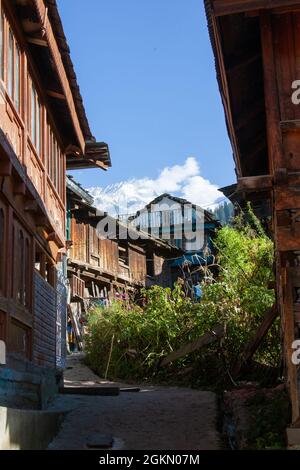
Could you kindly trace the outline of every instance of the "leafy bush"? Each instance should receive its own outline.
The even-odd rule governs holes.
[[[177,282],[173,291],[157,286],[142,290],[143,307],[130,303],[116,302],[107,309],[95,308],[89,313],[89,333],[86,340],[87,359],[92,368],[101,375],[113,378],[147,379],[158,373],[160,377],[191,365],[196,369],[195,382],[199,385],[210,376],[209,371],[213,372],[212,377],[213,382],[225,376],[239,356],[245,345],[259,326],[267,309],[273,305],[275,300],[274,291],[269,289],[269,285],[273,278],[273,243],[264,233],[258,221],[249,207],[246,224],[244,216],[235,220],[235,226],[222,228],[218,233],[214,242],[217,254],[216,264],[219,271],[218,279],[212,281],[211,275],[205,277],[202,284],[202,298],[200,302],[195,303],[185,295],[181,279]],[[216,343],[177,361],[169,367],[159,371],[157,367],[161,358],[186,343],[201,336],[219,324],[225,324],[226,334],[220,345]],[[266,365],[277,366],[279,361],[280,342],[279,337],[279,324],[275,323],[265,339],[264,344],[256,354],[256,359]]]
[[[173,291],[157,286],[142,291],[144,306],[143,308],[133,304],[129,306],[117,301],[110,307],[106,309],[96,308],[90,312],[89,321],[89,333],[86,340],[87,359],[91,366],[101,375],[112,377],[129,378],[146,378],[153,374],[161,357],[178,347],[183,342],[203,334],[203,329],[201,323],[197,322],[197,312],[190,299],[186,298],[180,283],[178,283]]]

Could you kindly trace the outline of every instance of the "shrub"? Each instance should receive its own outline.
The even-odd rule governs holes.
[[[204,383],[201,371],[205,371],[205,383],[210,375],[209,368],[218,372],[211,375],[213,382],[225,376],[239,356],[244,347],[259,326],[267,309],[273,305],[275,300],[274,291],[269,289],[269,284],[273,279],[273,243],[265,234],[249,207],[246,224],[245,217],[238,218],[233,227],[224,227],[218,233],[214,242],[217,254],[216,262],[219,272],[218,278],[212,282],[212,276],[207,276],[202,285],[203,296],[200,302],[195,303],[185,295],[182,280],[177,281],[173,291],[157,286],[142,290],[142,308],[133,303],[114,302],[108,309],[94,308],[89,314],[89,333],[86,340],[87,361],[100,375],[112,378],[148,379],[156,374],[161,378],[192,364],[197,371],[196,384]],[[169,367],[159,371],[157,367],[161,358],[184,344],[201,336],[213,328],[218,324],[225,324],[226,334],[220,344],[216,343],[177,361]],[[277,321],[268,334],[263,345],[256,354],[256,360],[266,365],[277,366],[279,362],[280,346],[279,325]]]

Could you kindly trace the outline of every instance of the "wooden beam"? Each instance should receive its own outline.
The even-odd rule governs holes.
[[[47,236],[47,240],[48,242],[51,241],[56,242],[57,240],[57,236],[56,232],[52,231],[54,232],[52,232]]]
[[[162,360],[158,366],[163,367],[174,361],[191,353],[202,348],[202,347],[211,343],[222,337],[224,334],[224,325],[217,325],[212,331],[208,332],[198,339],[184,345],[179,349],[171,353]]]
[[[64,94],[54,91],[50,90],[47,90],[47,92],[48,96],[58,99],[62,100],[66,100],[66,98]]]
[[[261,324],[254,335],[244,349],[237,363],[234,367],[232,371],[232,377],[238,377],[244,365],[246,365],[252,358],[260,345],[279,314],[277,306],[274,306],[268,310]]]
[[[233,149],[233,155],[236,166],[237,175],[241,176],[242,174],[240,155],[240,151],[235,131],[231,106],[231,100],[229,91],[228,80],[224,59],[223,48],[223,42],[220,34],[219,27],[217,20],[212,15],[211,22],[212,28],[215,41],[215,45],[217,57],[219,63],[221,86],[223,91],[222,94],[222,100],[228,125],[228,129],[232,147]]]
[[[295,6],[299,5],[299,0],[236,0],[213,0],[213,9],[216,16],[221,16],[230,15],[238,13],[244,13],[256,10],[267,10],[273,9],[279,7]]]
[[[42,39],[31,37],[27,37],[27,42],[31,44],[37,45],[43,47],[48,47],[48,42]]]
[[[66,98],[67,103],[75,132],[82,152],[84,155],[85,149],[85,141],[77,113],[72,92],[68,78],[62,61],[61,54],[59,50],[55,36],[50,21],[45,23],[45,31],[44,38],[47,42],[55,65],[62,88],[64,94]],[[44,0],[34,0],[41,22],[43,22],[47,13],[47,8],[46,8]]]
[[[288,120],[284,121],[281,121],[280,124],[280,128],[284,131],[296,130],[300,130],[300,120]]]
[[[238,178],[237,190],[240,192],[254,191],[267,190],[272,188],[273,179],[271,175],[263,175],[259,176],[247,177]]]
[[[273,34],[270,14],[267,12],[262,12],[260,18],[261,40],[264,77],[265,107],[267,126],[268,153],[269,171],[272,174],[275,168],[281,167],[281,160],[283,151],[282,146],[282,134],[279,127],[280,119],[280,112],[278,92],[277,82],[276,78],[277,74],[275,63],[275,57],[273,41]]]

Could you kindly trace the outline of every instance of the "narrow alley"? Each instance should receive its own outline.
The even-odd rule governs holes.
[[[68,411],[67,415],[57,436],[49,446],[49,450],[83,450],[90,447],[132,450],[170,449],[175,450],[218,450],[221,445],[216,426],[218,413],[216,394],[209,392],[173,387],[142,386],[139,392],[129,391],[133,389],[133,385],[129,385],[102,381],[88,368],[83,363],[83,355],[75,354],[70,359],[65,375],[65,386],[108,387],[115,386],[120,388],[120,394],[116,396],[96,396],[60,394],[56,399],[49,411]]]

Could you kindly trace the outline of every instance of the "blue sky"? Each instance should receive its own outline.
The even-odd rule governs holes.
[[[86,187],[105,187],[112,184],[134,180],[143,181],[149,179],[155,183],[167,168],[186,168],[187,157],[193,157],[197,170],[197,175],[218,186],[230,184],[235,181],[232,153],[226,130],[223,110],[216,80],[214,63],[202,0],[86,0],[83,7],[82,0],[57,0],[91,128],[97,140],[106,141],[110,147],[113,166],[107,173],[97,170],[73,172],[77,179]]]

